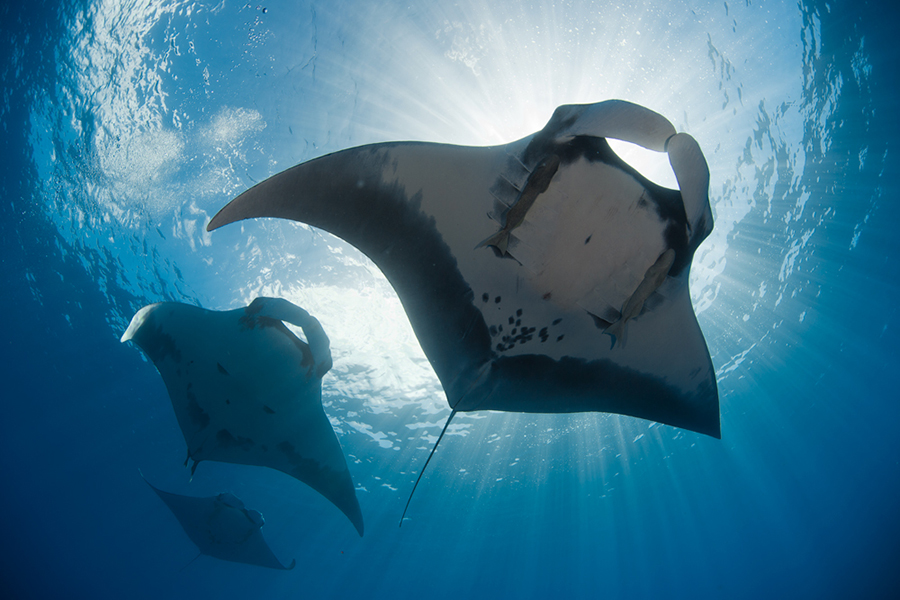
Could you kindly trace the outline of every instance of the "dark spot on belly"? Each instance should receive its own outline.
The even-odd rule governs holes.
[[[551,299],[552,295],[552,293],[550,292],[546,292],[542,297],[543,300],[547,300]]]
[[[228,371],[219,363],[217,361],[217,367],[220,373],[221,373],[225,375],[229,375]]]
[[[523,311],[521,308],[516,311],[516,316],[521,318]]]
[[[514,324],[515,320],[513,317],[509,317],[508,322],[510,325]]]
[[[556,318],[552,323],[553,326],[557,325],[563,320],[560,318]]]
[[[501,298],[500,296],[496,296],[494,300],[495,303],[499,303],[501,302]]]
[[[558,342],[563,340],[564,336],[564,334],[563,334],[559,336],[558,335],[557,342]]]
[[[485,303],[487,303],[489,299],[489,295],[486,293],[485,292],[482,296],[482,301]]]
[[[589,243],[592,237],[592,235],[589,235],[585,240],[584,245],[585,243],[585,245]]]

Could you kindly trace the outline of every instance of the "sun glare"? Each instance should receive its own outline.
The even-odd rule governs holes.
[[[643,175],[655,183],[673,189],[678,189],[678,184],[666,153],[657,152],[620,140],[608,139],[609,144],[617,155]]]

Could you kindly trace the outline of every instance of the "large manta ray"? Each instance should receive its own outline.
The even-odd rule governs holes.
[[[714,226],[708,198],[709,170],[698,144],[659,114],[623,100],[560,106],[542,131],[500,147],[472,147],[410,142],[383,143],[353,148],[311,160],[273,176],[238,196],[210,221],[208,231],[245,218],[276,217],[303,222],[331,232],[361,250],[382,270],[399,296],[422,347],[441,382],[453,412],[483,410],[552,413],[599,411],[633,416],[720,437],[718,398],[714,369],[688,293],[689,272],[694,252]],[[613,153],[605,138],[619,139],[667,154],[681,190],[666,189],[648,180]]]
[[[321,379],[332,366],[329,340],[318,321],[303,309],[283,299],[258,298],[246,308],[220,312],[174,302],[151,304],[137,311],[121,340],[132,340],[155,364],[165,383],[188,449],[188,460],[193,459],[192,472],[202,460],[271,467],[308,484],[339,508],[363,536],[363,520],[355,490],[341,447],[321,403]],[[301,327],[309,343],[300,340],[282,321]]]
[[[202,554],[229,561],[283,570],[293,569],[297,563],[294,559],[289,566],[284,566],[275,556],[263,538],[261,531],[264,521],[260,512],[245,507],[242,501],[230,493],[223,493],[209,497],[197,497],[185,496],[163,491],[147,482],[178,520],[185,532]]]

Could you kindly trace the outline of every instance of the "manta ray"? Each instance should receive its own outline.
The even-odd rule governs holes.
[[[156,366],[165,383],[188,449],[187,463],[193,459],[192,474],[202,460],[271,467],[308,484],[343,512],[362,536],[365,528],[355,489],[337,437],[323,409],[321,399],[321,379],[332,366],[329,340],[319,322],[303,309],[283,299],[257,298],[248,307],[222,312],[174,302],[152,304],[137,311],[121,340],[136,343]],[[303,342],[283,324],[283,320],[302,328],[307,341]]]
[[[178,520],[187,535],[200,551],[198,557],[203,554],[224,560],[275,569],[290,570],[296,566],[296,559],[287,567],[278,560],[263,538],[261,528],[264,524],[263,516],[257,511],[246,508],[241,500],[228,492],[209,497],[191,497],[163,491],[144,480],[167,506]]]
[[[347,149],[291,167],[244,192],[219,211],[206,228],[210,231],[242,219],[273,217],[303,222],[330,232],[358,248],[380,268],[399,296],[415,333],[443,387],[452,413],[483,410],[549,413],[596,411],[633,416],[720,438],[718,396],[714,367],[689,298],[689,271],[695,251],[712,230],[713,219],[708,197],[709,169],[697,142],[657,113],[633,103],[617,100],[592,104],[559,106],[543,129],[518,141],[489,148],[413,142],[382,143]],[[680,189],[668,189],[651,182],[615,154],[606,138],[618,139],[667,154]]]

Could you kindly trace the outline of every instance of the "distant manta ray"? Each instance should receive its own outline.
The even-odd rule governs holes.
[[[560,106],[542,130],[518,141],[496,147],[467,147],[427,143],[401,142],[361,146],[314,159],[273,176],[238,196],[210,221],[208,231],[245,218],[278,217],[306,223],[331,232],[364,252],[383,272],[399,296],[422,347],[441,382],[452,411],[438,444],[455,412],[484,410],[549,413],[596,411],[633,416],[720,437],[718,395],[713,365],[689,298],[689,270],[696,249],[712,230],[708,167],[697,142],[654,111],[616,99],[595,104]],[[681,190],[666,189],[648,180],[613,153],[605,138],[619,139],[667,154]]]
[[[259,297],[246,308],[220,312],[179,303],[157,303],[139,309],[121,339],[137,344],[156,366],[165,383],[189,452],[187,462],[193,458],[192,472],[202,460],[271,467],[308,484],[343,512],[362,537],[365,527],[351,477],[339,443],[321,403],[321,379],[332,366],[329,340],[319,322],[303,309],[283,299]],[[307,342],[301,340],[283,324],[283,320],[302,328]]]
[[[200,553],[224,560],[282,570],[291,570],[296,566],[296,559],[286,567],[278,560],[263,538],[261,528],[264,524],[264,519],[258,511],[246,508],[241,500],[228,492],[209,497],[195,497],[180,495],[160,490],[144,479],[169,508],[193,543],[198,547]]]

